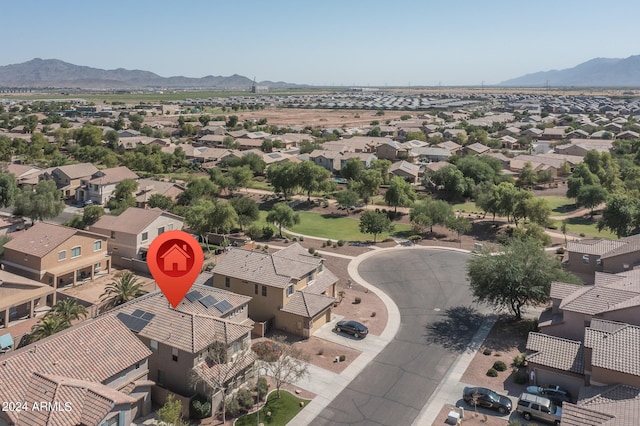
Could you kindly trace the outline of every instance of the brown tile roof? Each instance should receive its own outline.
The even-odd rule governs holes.
[[[191,301],[185,297],[175,309],[171,307],[162,293],[157,290],[118,307],[105,315],[118,317],[122,313],[130,315],[137,310],[148,312],[154,315],[147,325],[138,333],[139,335],[191,353],[196,353],[217,341],[229,344],[246,335],[253,328],[245,323],[234,322],[233,319],[222,318],[223,312],[213,305],[207,307],[198,300]],[[218,301],[226,300],[234,309],[247,304],[251,297],[241,295],[208,286],[194,285],[191,289],[199,292],[202,297],[211,296]]]
[[[569,296],[575,293],[579,290],[584,290],[584,287],[580,285],[564,283],[555,281],[551,283],[550,297],[554,299],[564,299]]]
[[[597,411],[584,407],[573,404],[567,402],[563,404],[562,411],[561,424],[564,426],[612,426],[615,424],[610,422],[615,419],[615,416]]]
[[[640,252],[640,235],[634,235],[629,237],[627,237],[617,241],[622,244],[620,244],[614,247],[609,251],[603,254],[602,257],[603,259],[617,256],[629,253],[636,252]]]
[[[572,252],[593,255],[597,255],[601,256],[625,244],[622,240],[594,239],[588,239],[590,240],[573,241],[567,242],[567,251]]]
[[[584,352],[581,342],[561,338],[540,333],[530,332],[527,340],[526,349],[533,352],[526,357],[527,361],[537,364],[561,370],[582,374],[584,373]]]
[[[231,249],[217,265],[214,271],[214,275],[227,276],[280,288],[284,288],[293,279],[299,279],[319,266],[321,259],[310,255],[297,242],[273,254],[269,254],[241,249]]]
[[[624,290],[608,286],[594,285],[589,286],[585,286],[577,291],[573,294],[563,299],[560,305],[560,309],[591,315],[596,315],[601,313],[619,309],[621,304],[625,307],[629,307],[629,302],[633,302],[636,305],[640,304],[640,294],[632,291]]]
[[[636,426],[640,417],[640,388],[622,384],[603,387],[584,387],[580,389],[577,405],[577,409],[571,404],[563,407],[562,424],[573,426],[583,425],[624,426]],[[565,421],[565,413],[568,408],[568,413]]]
[[[335,301],[333,297],[301,291],[297,291],[292,295],[289,298],[285,306],[280,310],[307,318],[312,318],[329,308]]]
[[[105,185],[109,184],[118,183],[126,179],[137,179],[140,177],[125,166],[119,166],[121,167],[112,168],[101,170],[93,174],[88,182],[92,184],[101,185]]]
[[[301,291],[309,293],[317,294],[321,294],[327,290],[333,284],[338,282],[339,278],[328,269],[324,268],[322,272],[318,274],[318,275],[314,282],[302,289]]]
[[[66,240],[75,235],[85,235],[95,237],[99,235],[69,227],[41,222],[37,222],[34,226],[16,236],[11,240],[5,244],[5,248],[13,250],[38,257],[42,257],[55,249]]]
[[[98,383],[102,383],[148,357],[152,352],[115,317],[103,317],[85,321],[54,335],[0,357],[0,401],[23,401],[28,393],[31,377],[34,372],[43,375],[52,375]],[[97,358],[101,362],[94,362]]]
[[[592,347],[592,360],[591,362],[593,366],[636,376],[640,376],[640,351],[637,350],[640,346],[640,327],[620,323],[624,325],[613,331],[595,330],[589,332],[588,344]]]
[[[94,224],[90,228],[91,231],[96,232],[99,230],[104,230],[120,232],[132,234],[139,234],[155,220],[162,215],[174,218],[182,222],[183,218],[161,210],[156,208],[152,209],[145,209],[134,207],[130,207],[118,216],[114,216],[104,215]]]
[[[53,170],[58,170],[66,175],[71,179],[76,179],[90,176],[97,172],[98,170],[93,164],[89,163],[81,163],[79,164],[60,166]]]

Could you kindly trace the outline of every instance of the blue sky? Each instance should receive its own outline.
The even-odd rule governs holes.
[[[464,0],[364,1],[342,0],[291,1],[267,0],[188,1],[142,0],[81,1],[77,0],[3,1],[2,10],[3,49],[0,58],[0,65],[20,63],[36,57],[47,59],[55,58],[76,64],[105,69],[123,68],[148,70],[163,76],[182,75],[192,77],[238,74],[257,79],[323,85],[468,85],[493,84],[531,72],[569,68],[596,57],[623,58],[640,53],[639,2],[630,0],[595,1],[589,0],[537,0],[532,2]]]

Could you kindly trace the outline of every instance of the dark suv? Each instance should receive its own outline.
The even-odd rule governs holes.
[[[498,394],[490,389],[479,387],[465,387],[463,391],[463,398],[465,402],[472,406],[477,406],[494,409],[503,414],[507,414],[511,412],[512,408],[512,401],[508,398]]]

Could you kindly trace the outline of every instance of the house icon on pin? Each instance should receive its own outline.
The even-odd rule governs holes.
[[[177,245],[179,244],[174,244],[172,247],[165,251],[165,252],[161,257],[163,260],[163,272],[187,272],[187,260],[192,257],[187,253],[187,246],[184,244],[182,248]]]

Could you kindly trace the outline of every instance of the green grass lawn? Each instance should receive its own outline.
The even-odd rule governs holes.
[[[541,196],[540,198],[545,199],[550,207],[553,215],[559,215],[563,214],[568,213],[576,209],[575,200],[562,196]]]
[[[284,426],[304,408],[300,406],[300,401],[304,402],[305,407],[308,404],[309,400],[301,399],[286,391],[280,391],[281,397],[277,399],[277,392],[275,391],[269,394],[267,403],[260,410],[260,422],[266,425],[280,426]],[[257,424],[256,412],[238,419],[235,423],[236,426],[252,426]],[[269,411],[272,416],[266,416]]]
[[[474,202],[468,201],[467,202],[461,203],[457,203],[451,204],[452,208],[453,208],[454,212],[461,211],[467,213],[471,213],[475,212],[478,213],[482,213],[482,209],[476,206]]]
[[[599,238],[618,239],[618,237],[607,229],[603,229],[602,231],[598,231],[596,222],[582,217],[567,218],[567,232],[578,234],[584,234],[585,237]],[[557,228],[556,232],[561,232],[561,221],[553,221]]]

